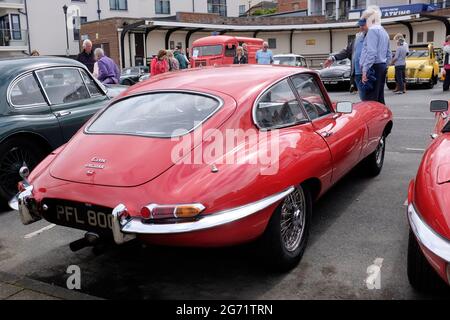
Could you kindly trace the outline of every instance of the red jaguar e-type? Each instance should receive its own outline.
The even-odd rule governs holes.
[[[432,135],[433,141],[425,152],[415,179],[410,182],[408,193],[408,207],[407,211],[410,227],[407,266],[408,277],[411,285],[418,290],[429,291],[443,286],[444,282],[450,285],[450,123],[448,119],[448,101],[436,100],[431,102],[430,108],[432,112],[436,112],[436,122],[435,131]]]
[[[316,72],[298,68],[253,65],[249,66],[222,66],[164,74],[134,86],[91,119],[67,144],[53,152],[28,177],[26,168],[20,169],[24,180],[20,185],[17,203],[23,223],[28,224],[42,218],[57,224],[89,231],[86,239],[111,236],[118,245],[136,238],[147,243],[181,246],[228,246],[261,239],[268,261],[283,269],[295,267],[305,250],[312,211],[312,203],[356,165],[364,160],[369,174],[376,175],[382,170],[386,139],[392,128],[392,112],[385,106],[376,102],[363,102],[355,104],[348,102],[332,104]]]

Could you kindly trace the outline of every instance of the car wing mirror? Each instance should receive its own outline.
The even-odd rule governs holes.
[[[446,100],[432,100],[430,103],[430,111],[433,112],[439,113],[440,112],[444,112],[448,111],[448,101]]]
[[[351,102],[347,102],[348,101],[344,102],[338,102],[336,105],[336,112],[341,113],[352,113],[353,109],[353,103]]]

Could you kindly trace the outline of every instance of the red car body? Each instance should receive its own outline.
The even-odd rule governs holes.
[[[448,117],[448,111],[436,112],[436,124],[432,136],[433,140],[424,154],[415,179],[410,182],[408,193],[408,217],[411,229],[408,257],[408,274],[411,284],[418,289],[430,289],[434,271],[430,268],[435,270],[445,283],[450,284],[450,157],[450,137]],[[417,267],[418,263],[421,267]]]
[[[171,162],[171,151],[178,142],[169,139],[126,135],[90,134],[85,130],[96,121],[97,115],[65,145],[48,156],[28,177],[29,187],[18,196],[23,223],[29,223],[41,217],[58,224],[89,230],[79,225],[67,224],[48,214],[46,199],[69,201],[103,208],[109,216],[113,210],[112,229],[116,243],[123,243],[129,235],[149,243],[180,246],[229,246],[254,240],[263,235],[274,212],[286,196],[299,184],[308,185],[313,200],[317,199],[350,170],[377,150],[381,137],[388,134],[392,127],[392,112],[385,106],[376,102],[356,103],[348,113],[336,112],[316,72],[297,68],[249,65],[196,69],[162,75],[132,87],[111,105],[129,97],[155,92],[181,91],[198,92],[219,98],[223,103],[221,109],[203,123],[203,131],[214,128],[223,132],[228,129],[259,130],[254,118],[255,103],[262,94],[281,81],[287,81],[301,74],[316,83],[327,106],[331,109],[330,113],[316,119],[278,129],[279,139],[279,171],[272,175],[261,175],[261,166],[256,164],[175,164]],[[201,203],[205,208],[195,220],[166,223],[142,223],[141,210],[150,203],[161,204]],[[191,144],[193,151],[201,145],[205,148],[211,141],[204,139],[198,145]],[[86,169],[87,162],[93,170],[95,174],[89,174]],[[198,128],[187,134],[194,137]],[[98,162],[105,167],[96,170]],[[122,215],[126,206],[126,218]]]

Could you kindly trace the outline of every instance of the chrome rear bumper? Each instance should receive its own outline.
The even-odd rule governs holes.
[[[294,191],[295,187],[291,187],[283,191],[255,202],[242,206],[226,210],[205,216],[196,221],[190,222],[163,224],[144,223],[140,217],[127,217],[122,213],[126,212],[126,208],[123,204],[119,204],[113,211],[113,222],[112,229],[115,242],[119,244],[126,242],[136,237],[136,235],[155,235],[172,234],[192,232],[213,228],[239,220],[247,217],[262,210],[279,201]]]
[[[122,204],[117,205],[113,210],[112,215],[112,231],[114,240],[118,245],[129,241],[133,239],[138,235],[155,235],[172,234],[192,232],[208,229],[234,222],[247,217],[260,211],[281,200],[296,189],[292,186],[283,191],[246,205],[203,216],[196,221],[175,223],[159,223],[157,224],[145,222],[139,217],[131,217],[127,214],[127,208]],[[30,185],[22,192],[17,195],[15,200],[10,200],[10,206],[13,207],[17,206],[22,223],[27,225],[42,219],[39,213],[37,203],[32,194],[33,186]]]
[[[25,188],[25,190],[21,192],[9,202],[10,207],[15,210],[19,210],[19,215],[21,220],[24,225],[27,225],[42,219],[42,217],[38,214],[37,205],[32,193],[34,187],[30,185]]]

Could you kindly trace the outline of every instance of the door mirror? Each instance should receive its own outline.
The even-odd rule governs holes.
[[[341,113],[352,113],[353,109],[353,103],[351,102],[338,102],[336,105],[336,112]]]
[[[430,111],[433,112],[443,112],[448,111],[448,101],[446,100],[434,100],[430,102]]]

